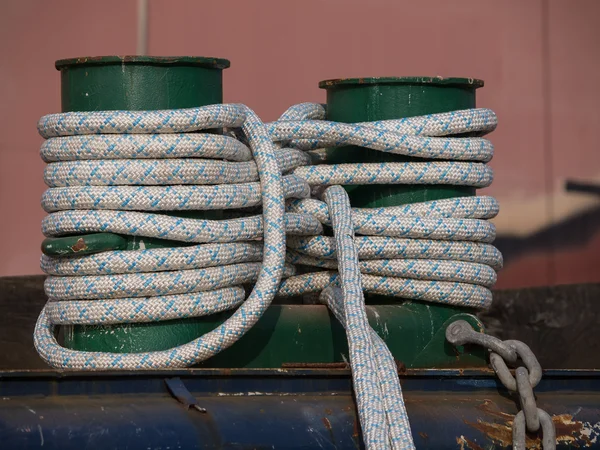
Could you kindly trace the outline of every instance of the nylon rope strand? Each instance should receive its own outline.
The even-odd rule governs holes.
[[[489,307],[496,271],[502,264],[501,254],[491,245],[496,232],[488,220],[499,212],[493,197],[467,197],[372,209],[351,208],[344,190],[335,186],[323,191],[323,187],[339,184],[427,184],[484,187],[492,183],[492,171],[484,164],[492,158],[493,145],[482,137],[496,127],[496,117],[490,110],[476,109],[395,120],[355,124],[326,122],[323,105],[306,103],[289,108],[276,123],[264,124],[244,105],[219,105],[181,110],[135,112],[123,111],[54,114],[41,119],[37,128],[45,139],[40,155],[48,164],[44,175],[48,188],[41,201],[48,214],[41,226],[46,237],[102,232],[179,241],[186,246],[106,252],[70,258],[42,256],[41,267],[49,275],[44,286],[49,299],[37,322],[34,340],[39,353],[52,367],[86,369],[146,369],[189,366],[206,359],[235,343],[260,317],[275,297],[321,292],[321,299],[346,328],[354,384],[366,448],[414,448],[394,361],[383,340],[367,325],[363,292],[479,308]],[[82,324],[123,324],[202,316],[237,308],[234,314],[218,328],[185,345],[163,351],[143,353],[82,352],[60,347],[53,333],[55,325]],[[357,145],[379,151],[421,158],[423,162],[342,164],[328,165],[321,148]],[[222,220],[205,220],[180,217],[179,211],[234,210],[240,217]],[[220,135],[201,131],[224,127],[230,132]],[[334,237],[323,235],[323,225],[333,227]],[[246,300],[243,284],[255,285]],[[262,215],[250,213],[262,206]]]

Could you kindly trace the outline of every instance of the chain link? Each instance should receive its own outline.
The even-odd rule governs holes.
[[[529,347],[525,343],[515,340],[503,340],[475,331],[467,321],[459,320],[451,324],[446,330],[446,337],[449,342],[455,345],[475,344],[487,348],[490,352],[490,363],[503,385],[509,390],[518,393],[522,410],[516,415],[513,425],[513,449],[518,450],[526,450],[526,431],[535,433],[542,429],[542,449],[547,450],[555,450],[556,446],[555,428],[550,415],[541,409],[537,407],[533,389],[540,382],[542,375],[542,369],[537,359]],[[506,362],[517,364],[519,358],[524,365],[518,365],[515,371],[516,378],[512,374]]]
[[[527,428],[528,431],[533,433],[538,431],[540,427],[540,423],[537,411],[537,407],[533,391],[533,387],[530,381],[528,370],[524,367],[519,367],[515,370],[517,389],[520,399],[520,404],[525,416]]]
[[[556,437],[555,428],[551,416],[543,410],[538,408],[537,412],[542,430],[542,448],[545,450],[554,450],[556,447]],[[513,450],[526,450],[526,421],[524,411],[520,411],[515,417],[513,425]]]
[[[529,347],[521,341],[512,340],[508,340],[502,343],[515,351],[518,356],[523,362],[529,373],[529,378],[532,388],[536,386],[541,379],[542,373],[541,367],[537,359]],[[517,391],[517,382],[515,378],[511,373],[504,359],[500,354],[491,349],[490,360],[492,366],[503,384],[511,391]],[[515,363],[515,360],[508,362]]]

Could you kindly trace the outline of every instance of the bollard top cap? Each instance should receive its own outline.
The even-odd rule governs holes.
[[[176,65],[180,66],[183,65],[216,69],[225,69],[230,67],[230,61],[226,59],[207,57],[185,56],[162,57],[158,56],[146,56],[133,55],[129,56],[111,56],[83,57],[64,59],[56,61],[55,66],[57,70],[61,70],[75,66],[86,66],[101,65],[124,64],[153,65]]]
[[[408,84],[431,85],[462,86],[476,89],[484,86],[483,80],[471,78],[458,78],[454,77],[448,78],[439,76],[435,77],[377,77],[329,79],[319,82],[319,87],[325,89],[350,86],[363,85],[395,85]]]

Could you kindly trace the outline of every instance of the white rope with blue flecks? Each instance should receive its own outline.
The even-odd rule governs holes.
[[[319,187],[338,184],[441,184],[484,187],[492,183],[492,171],[484,164],[492,158],[493,146],[481,136],[495,128],[496,118],[490,110],[478,109],[404,119],[356,124],[327,123],[323,106],[303,103],[287,110],[277,122],[264,125],[245,105],[219,105],[183,110],[139,112],[122,111],[60,114],[42,117],[38,127],[45,140],[40,153],[46,162],[45,181],[49,187],[41,202],[49,215],[43,220],[43,233],[49,237],[101,231],[179,241],[196,245],[129,251],[110,251],[72,258],[42,257],[41,267],[49,276],[44,287],[49,299],[36,324],[35,345],[42,358],[54,367],[85,369],[145,369],[188,366],[206,359],[231,345],[259,319],[276,294],[284,296],[323,291],[321,297],[347,329],[350,359],[366,448],[414,448],[393,357],[366,320],[363,291],[427,301],[483,308],[491,303],[490,291],[503,258],[491,244],[496,232],[488,220],[498,213],[497,203],[490,197],[459,198],[385,208],[351,209],[345,190],[333,185],[318,200]],[[206,315],[234,308],[238,309],[223,325],[186,345],[163,351],[131,354],[75,351],[59,346],[53,334],[55,324],[114,324],[157,321]],[[429,160],[424,162],[325,165],[319,148],[352,145]],[[262,214],[226,220],[200,220],[158,213],[168,211],[241,209],[262,206]],[[295,275],[295,265],[318,268],[313,272]],[[197,132],[217,128],[231,129],[223,135]],[[334,237],[323,236],[322,224],[334,227]],[[254,283],[253,292],[245,299],[244,283]],[[450,137],[465,132],[479,137]]]

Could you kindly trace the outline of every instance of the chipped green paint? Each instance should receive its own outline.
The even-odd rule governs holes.
[[[272,368],[291,363],[327,363],[348,361],[348,350],[346,336],[342,327],[324,305],[272,305],[247,334],[229,348],[198,366],[205,367],[222,367]],[[467,320],[478,330],[482,330],[482,324],[471,314],[456,314],[452,308],[434,304],[426,305],[408,302],[394,305],[371,305],[366,308],[370,324],[386,342],[395,358],[407,367],[477,367],[485,364],[484,352],[477,348],[473,352],[447,345],[444,332],[447,325],[456,318]],[[229,317],[231,313],[222,313],[208,317],[166,322],[112,326],[77,326],[65,336],[73,349],[88,351],[141,352],[166,349],[186,343],[214,329]]]

